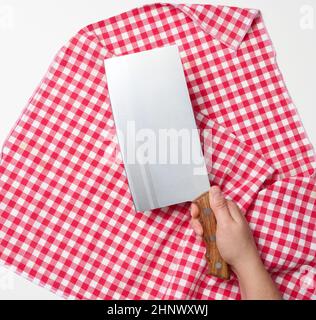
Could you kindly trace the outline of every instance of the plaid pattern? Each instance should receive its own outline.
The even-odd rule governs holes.
[[[194,235],[189,225],[189,204],[183,204],[143,213],[134,210],[116,139],[103,62],[105,58],[176,44],[179,49],[198,127],[203,130],[203,141],[206,160],[213,160],[209,170],[211,183],[220,184],[226,195],[237,202],[246,213],[265,264],[277,282],[285,298],[315,298],[315,287],[305,285],[306,269],[310,276],[315,276],[315,207],[316,197],[314,153],[277,66],[274,49],[259,12],[254,10],[206,5],[150,4],[84,27],[60,50],[6,140],[2,149],[0,171],[0,260],[6,265],[12,266],[19,274],[67,298],[86,299],[148,299],[231,299],[240,298],[238,283],[234,276],[229,282],[207,276],[204,258],[204,247]]]

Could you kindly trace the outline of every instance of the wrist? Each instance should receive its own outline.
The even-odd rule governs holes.
[[[232,266],[232,270],[240,280],[244,278],[249,278],[249,274],[253,274],[253,275],[258,272],[265,271],[265,268],[261,259],[257,252],[254,252],[254,253],[246,257],[244,257]]]
[[[248,260],[233,267],[232,268],[238,279],[240,288],[241,295],[242,299],[248,299],[255,300],[253,299],[266,300],[277,300],[282,299],[282,297],[271,277],[265,268],[263,263],[260,258],[259,253],[257,256],[253,256]]]

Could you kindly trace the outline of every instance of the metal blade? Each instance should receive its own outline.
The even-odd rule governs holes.
[[[192,200],[209,189],[209,181],[198,134],[179,52],[177,46],[171,46],[112,58],[105,60],[105,69],[113,114],[124,165],[136,210],[144,211]]]

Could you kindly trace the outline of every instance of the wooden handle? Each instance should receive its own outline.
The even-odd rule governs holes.
[[[227,263],[224,261],[219,252],[216,243],[216,221],[215,216],[210,206],[209,199],[209,192],[206,192],[193,201],[199,207],[200,215],[200,221],[202,225],[203,229],[203,239],[206,245],[206,252],[205,257],[207,261],[208,265],[208,274],[213,275],[228,280],[230,277],[230,269]]]

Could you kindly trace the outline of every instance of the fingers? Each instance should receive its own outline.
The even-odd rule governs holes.
[[[209,193],[210,205],[215,215],[218,224],[226,224],[232,221],[232,217],[230,214],[226,199],[225,198],[220,189],[218,186],[212,186]]]
[[[200,224],[198,217],[199,219],[199,210],[198,206],[194,203],[192,203],[191,208],[191,217],[192,217],[191,221],[191,225],[194,231],[198,236],[202,237],[203,233],[203,229],[201,223]]]
[[[194,203],[192,203],[191,206],[191,217],[195,219],[197,219],[199,216],[199,210],[198,206]]]
[[[218,186],[212,186],[209,192],[210,205],[215,215],[218,224],[222,225],[229,223],[233,221],[238,222],[243,221],[244,217],[237,204],[230,200],[226,200],[223,194]],[[199,214],[200,214],[198,206],[194,202],[191,205],[191,225],[198,237],[202,237],[203,233],[203,229],[201,224],[199,220]]]
[[[193,229],[196,234],[197,235],[201,237],[202,237],[203,233],[203,229],[200,223],[197,219],[192,219],[191,221],[191,225]]]
[[[234,201],[227,200],[227,204],[231,217],[237,222],[239,222],[244,218],[239,208],[236,203],[232,202]]]

